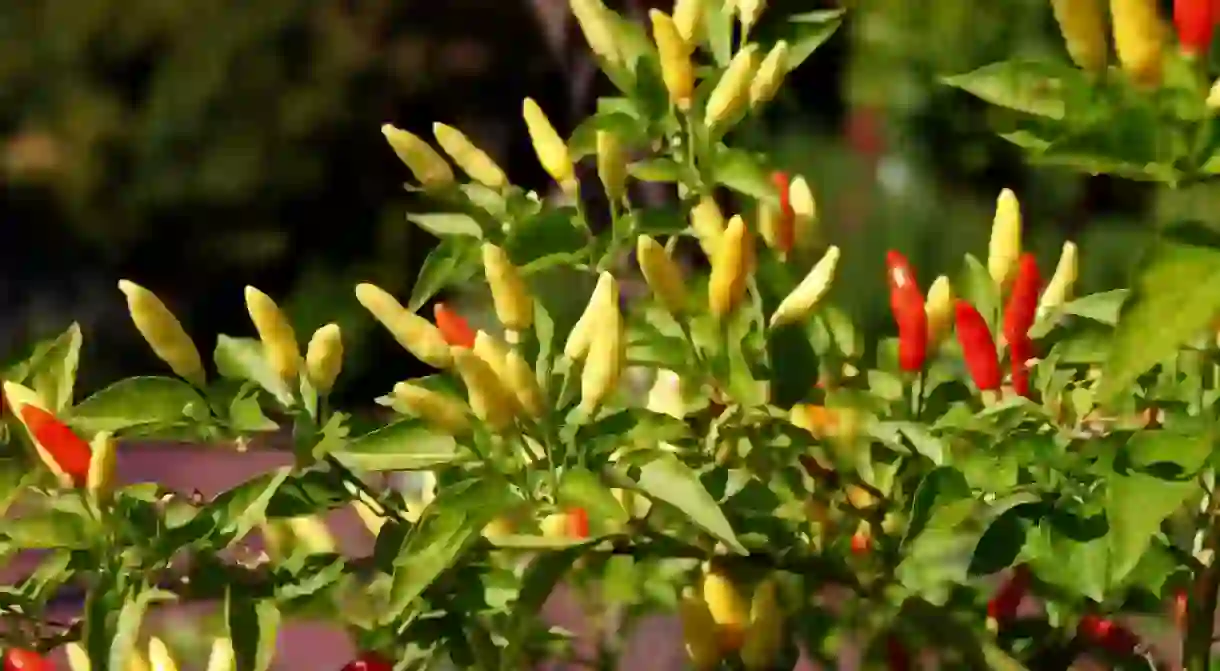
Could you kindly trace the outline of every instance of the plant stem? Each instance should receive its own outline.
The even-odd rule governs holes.
[[[1204,568],[1197,573],[1188,600],[1188,613],[1186,630],[1183,641],[1183,666],[1186,671],[1209,671],[1212,643],[1220,582],[1220,565],[1216,561],[1216,554],[1220,547],[1220,497],[1209,496],[1209,504],[1203,515],[1206,538],[1204,544],[1207,554]]]

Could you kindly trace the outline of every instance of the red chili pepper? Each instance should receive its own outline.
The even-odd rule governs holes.
[[[3,671],[52,671],[52,667],[49,662],[36,652],[18,648],[8,648],[5,653]]]
[[[928,343],[928,328],[924,297],[918,285],[914,274],[905,256],[896,251],[890,250],[886,257],[891,309],[899,332],[899,364],[901,369],[908,372],[920,372],[925,362]]]
[[[861,532],[857,532],[851,537],[850,546],[851,550],[854,554],[861,555],[867,554],[871,549],[871,539],[868,533]]]
[[[1029,368],[1027,362],[1035,356],[1032,340],[1026,336],[1010,342],[1009,347],[1012,382],[1014,390],[1018,395],[1028,398],[1032,398],[1030,383]]]
[[[1000,623],[1006,623],[1013,619],[1028,590],[1032,577],[1028,568],[1024,564],[1015,568],[1012,574],[1001,587],[988,603],[988,616]]]
[[[463,317],[450,309],[443,303],[438,302],[434,307],[434,317],[436,325],[447,343],[452,346],[467,348],[473,348],[476,336],[474,331]]]
[[[908,671],[911,667],[911,660],[910,655],[903,643],[894,635],[887,636],[886,647],[887,666],[890,671]]]
[[[376,653],[366,652],[356,659],[344,666],[341,671],[392,671],[393,667],[392,663]]]
[[[1179,589],[1174,593],[1172,607],[1172,618],[1176,627],[1183,630],[1187,627],[1189,607],[1187,591],[1184,589]]]
[[[49,412],[39,407],[31,405],[23,405],[20,411],[22,419],[35,439],[56,463],[60,470],[70,477],[75,485],[80,486],[86,483],[92,451],[88,443],[79,437],[66,425]]]
[[[973,380],[980,391],[998,391],[1002,382],[995,343],[984,319],[970,303],[964,300],[958,300],[955,305],[955,317],[957,338],[961,347],[967,368]]]
[[[1009,300],[1004,312],[1003,333],[1006,340],[1010,343],[1023,339],[1034,324],[1042,282],[1035,256],[1031,253],[1025,253],[1020,258],[1017,273],[1013,282]]]
[[[1212,0],[1174,0],[1174,20],[1177,30],[1180,45],[1184,53],[1191,55],[1206,55],[1210,49],[1216,23],[1216,3]]]
[[[567,514],[567,531],[568,535],[575,538],[583,539],[589,537],[589,523],[587,511],[583,508],[577,507],[569,510]]]
[[[795,214],[790,201],[789,180],[787,173],[780,171],[773,172],[771,178],[780,198],[780,216],[776,226],[776,244],[780,252],[786,253],[792,249],[795,236]]]
[[[1077,635],[1088,642],[1118,654],[1132,654],[1139,643],[1139,638],[1127,628],[1105,617],[1090,613],[1083,616],[1078,626]]]

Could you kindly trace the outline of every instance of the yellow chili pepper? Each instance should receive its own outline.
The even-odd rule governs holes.
[[[97,433],[91,442],[92,455],[90,459],[86,482],[86,492],[96,501],[104,501],[109,497],[114,485],[116,462],[116,452],[117,442],[111,433],[106,431]]]
[[[927,317],[928,341],[931,347],[936,348],[947,334],[954,317],[954,298],[951,283],[947,276],[941,275],[934,280],[929,289],[925,308]]]
[[[755,26],[766,7],[766,0],[736,0],[735,4],[743,29],[743,34],[748,34],[751,28]]]
[[[480,330],[475,337],[474,353],[485,361],[513,394],[520,409],[529,417],[535,419],[541,418],[544,412],[542,393],[534,371],[516,349],[509,348],[496,338]]]
[[[1158,9],[1158,0],[1111,0],[1110,4],[1116,53],[1123,69],[1138,83],[1152,86],[1160,83],[1162,73],[1164,44],[1166,31]]]
[[[637,259],[646,282],[658,300],[669,313],[676,316],[684,312],[686,305],[686,291],[682,274],[676,263],[670,258],[662,245],[646,234],[638,237],[637,250]]]
[[[495,312],[500,322],[509,330],[522,331],[527,329],[532,325],[533,311],[533,301],[518,271],[502,248],[490,243],[484,243],[482,250],[483,265],[493,300]]]
[[[726,230],[720,241],[712,259],[709,283],[709,306],[712,314],[716,319],[721,319],[730,313],[744,297],[748,276],[753,264],[753,242],[749,231],[740,215],[735,215],[730,221]]]
[[[772,668],[783,644],[784,638],[784,617],[777,598],[777,588],[773,580],[768,579],[759,584],[755,589],[752,600],[749,626],[746,632],[741,652],[741,659],[747,671],[764,671]]]
[[[177,665],[163,640],[156,636],[152,636],[149,640],[149,659],[151,663],[153,671],[178,671]]]
[[[1007,288],[1012,279],[1021,253],[1022,221],[1020,205],[1016,196],[1010,189],[1004,188],[999,195],[989,244],[988,269],[990,275],[1002,294]]]
[[[679,34],[693,49],[701,39],[706,0],[675,0],[672,17]]]
[[[773,46],[761,63],[756,74],[751,83],[749,93],[751,106],[755,106],[763,104],[772,100],[778,91],[788,71],[789,46],[786,41],[781,40]]]
[[[86,649],[78,642],[73,641],[65,647],[68,664],[72,671],[91,671],[92,667]],[[150,671],[149,663],[141,651],[133,649],[130,654],[126,671]],[[208,671],[213,671],[209,667]]]
[[[323,521],[317,515],[304,515],[286,519],[287,524],[299,546],[309,554],[322,554],[333,553],[337,551],[337,545],[334,537]]]
[[[512,424],[516,415],[516,399],[496,375],[489,365],[469,349],[460,347],[451,348],[456,369],[466,387],[470,407],[474,415],[486,424],[494,432],[501,432]]]
[[[497,517],[482,530],[482,535],[486,538],[492,539],[500,537],[509,536],[514,533],[514,526],[511,520],[505,517]]]
[[[617,134],[608,130],[598,130],[595,135],[597,155],[597,166],[598,174],[609,200],[613,203],[621,203],[626,195],[627,165],[622,145]]]
[[[382,326],[386,328],[400,345],[414,356],[427,364],[436,368],[448,368],[452,362],[449,346],[436,326],[426,319],[404,308],[392,295],[373,284],[363,283],[356,287],[355,293],[358,300]]]
[[[690,215],[691,226],[704,252],[709,258],[713,257],[725,230],[725,222],[724,217],[714,197],[708,195],[701,198],[697,205],[692,208]]]
[[[691,48],[681,35],[670,16],[659,10],[653,9],[649,13],[653,31],[653,35],[658,51],[662,78],[672,103],[683,112],[689,110],[694,90],[694,72],[691,60]]]
[[[211,647],[206,671],[236,671],[236,666],[235,653],[231,639],[224,637],[215,638]]]
[[[819,242],[819,237],[817,229],[818,215],[816,201],[808,183],[804,177],[798,175],[792,179],[789,185],[789,203],[792,209],[794,217],[795,244],[800,249],[809,249]]]
[[[342,368],[344,352],[339,325],[331,323],[319,328],[314,334],[307,347],[306,358],[306,372],[311,384],[319,393],[326,394],[331,390]]]
[[[1039,311],[1044,313],[1049,310],[1060,306],[1071,298],[1072,290],[1077,278],[1078,270],[1077,247],[1072,241],[1066,241],[1063,246],[1060,257],[1055,270],[1042,295]]]
[[[399,129],[390,124],[386,124],[380,129],[393,150],[399,158],[408,168],[425,189],[436,189],[453,185],[455,178],[452,169],[442,156],[424,141],[410,132]]]
[[[694,671],[710,671],[716,667],[722,657],[716,623],[706,602],[691,590],[687,589],[679,602],[678,611],[683,633],[684,646]]]
[[[545,517],[540,523],[540,529],[543,537],[553,539],[562,539],[568,536],[567,528],[568,518],[565,513],[554,513]]]
[[[680,377],[676,372],[666,369],[658,369],[654,383],[650,390],[646,403],[646,408],[651,411],[672,416],[679,419],[683,418],[686,414],[686,406],[682,393],[682,382]]]
[[[1051,0],[1054,15],[1062,33],[1070,57],[1077,66],[1089,72],[1100,72],[1105,69],[1108,51],[1105,29],[1106,18],[1102,0]]]
[[[590,325],[592,330],[587,357],[581,380],[581,410],[590,416],[617,387],[622,371],[624,353],[622,318],[618,306],[617,283],[611,300],[601,304]]]
[[[758,44],[749,44],[735,55],[709,97],[705,114],[705,125],[709,128],[715,128],[734,117],[739,113],[747,101],[757,65]]]
[[[507,176],[491,157],[473,143],[467,136],[457,129],[441,123],[434,123],[433,132],[439,145],[453,160],[455,164],[474,180],[493,189],[501,189],[508,185]]]
[[[294,380],[301,370],[302,360],[294,329],[277,304],[266,294],[251,286],[247,286],[244,291],[248,312],[262,342],[265,355],[269,364],[280,378],[286,381]]]
[[[120,280],[117,287],[126,297],[130,315],[137,329],[156,355],[169,366],[174,373],[200,387],[204,386],[206,380],[200,353],[178,320],[159,298],[150,291],[128,280]]]
[[[612,64],[620,63],[622,59],[611,24],[611,11],[600,0],[570,0],[570,7],[593,53],[605,61]]]
[[[523,103],[523,116],[536,153],[543,168],[563,189],[567,193],[575,193],[577,186],[574,174],[574,166],[566,144],[557,132],[543,111],[533,99],[527,97]]]
[[[461,436],[469,430],[470,425],[468,408],[461,402],[447,395],[405,382],[399,382],[393,389],[392,395],[405,408],[424,421],[453,436]]]
[[[575,361],[583,359],[588,351],[593,334],[594,324],[604,305],[617,305],[619,291],[616,280],[609,272],[602,272],[589,301],[581,316],[571,330],[564,347],[564,356],[570,360]]]
[[[1212,85],[1206,98],[1205,103],[1206,107],[1213,112],[1220,110],[1220,79],[1217,79]]]
[[[775,327],[796,322],[806,317],[817,305],[830,289],[840,256],[840,249],[836,246],[831,246],[822,258],[790,294],[784,298],[770,319],[770,327]]]
[[[714,569],[710,569],[704,573],[702,589],[703,596],[713,620],[717,624],[720,649],[724,654],[741,648],[749,618],[749,608],[728,576]]]

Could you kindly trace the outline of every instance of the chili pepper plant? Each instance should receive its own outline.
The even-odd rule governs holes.
[[[33,574],[0,589],[6,669],[48,668],[42,656],[64,646],[76,671],[172,666],[174,657],[142,624],[166,603],[210,602],[219,615],[208,668],[263,671],[275,665],[277,628],[295,618],[324,619],[346,629],[361,653],[347,669],[521,669],[558,659],[610,669],[641,617],[677,613],[691,669],[794,669],[799,655],[832,664],[855,640],[867,668],[912,669],[921,658],[942,668],[1064,670],[1085,656],[1121,668],[1147,668],[1181,658],[1189,669],[1209,669],[1220,571],[1214,453],[1219,362],[1212,322],[1220,305],[1220,244],[1204,223],[1161,231],[1132,290],[1073,296],[1079,252],[1069,241],[1057,263],[1022,250],[1021,202],[1009,189],[999,195],[990,246],[935,279],[896,248],[874,265],[887,279],[894,329],[869,339],[835,303],[840,246],[822,244],[813,186],[740,142],[740,130],[765,111],[787,73],[801,65],[840,25],[840,10],[780,16],[757,1],[686,0],[636,26],[594,0],[572,0],[571,8],[617,95],[599,100],[597,112],[564,139],[532,99],[521,110],[540,162],[565,198],[547,203],[517,185],[458,129],[437,124],[434,143],[388,124],[382,131],[433,210],[409,218],[440,239],[407,298],[361,283],[354,296],[405,352],[437,370],[376,398],[394,417],[374,428],[328,401],[344,360],[340,328],[322,324],[305,347],[273,299],[252,287],[245,292],[253,328],[245,334],[188,333],[155,294],[129,279],[119,283],[136,327],[168,369],[120,381],[82,400],[73,392],[83,333],[74,325],[4,374],[5,459],[0,464],[0,549],[44,551]],[[1191,25],[1186,56],[1134,17],[1162,21],[1153,2],[1113,0],[1118,67],[1107,68],[1109,29],[1097,3],[1052,2],[1074,60],[1008,61],[948,81],[1015,112],[1010,138],[1042,160],[1172,184],[1208,179],[1216,147],[1199,26]],[[279,431],[293,462],[210,498],[124,481],[114,456],[135,438],[187,439],[238,451]],[[377,539],[370,556],[344,556],[318,516],[351,506]],[[578,596],[599,632],[591,639],[550,627],[539,612],[558,586]],[[485,284],[494,324],[435,301],[447,287]],[[86,590],[83,613],[68,622],[47,619],[48,601],[68,587]],[[677,197],[672,207],[640,208],[631,198],[633,182],[669,184]],[[372,486],[378,473],[416,471],[428,485],[412,496]],[[621,301],[622,255],[633,249],[649,294]],[[611,225],[597,228],[581,194],[604,189]],[[596,162],[598,182],[579,183],[574,163]],[[683,253],[707,259],[707,273],[678,262]],[[653,385],[644,395],[626,381],[643,374]],[[215,342],[208,366],[196,344]],[[263,554],[245,550],[261,534]]]

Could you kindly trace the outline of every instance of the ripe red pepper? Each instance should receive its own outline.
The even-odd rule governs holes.
[[[871,549],[871,539],[868,533],[858,531],[851,537],[850,546],[851,550],[854,554],[861,555],[868,554]]]
[[[376,653],[367,652],[362,654],[357,659],[350,662],[343,667],[341,671],[392,671],[393,667],[392,663]]]
[[[66,425],[49,412],[39,407],[31,405],[25,405],[20,408],[21,417],[35,439],[76,486],[83,486],[86,481],[92,454],[89,444],[78,436]]]
[[[911,658],[909,653],[901,641],[894,635],[887,636],[886,646],[887,666],[890,671],[908,671],[911,667]]]
[[[789,176],[785,172],[777,171],[772,173],[771,179],[779,195],[780,201],[780,215],[776,227],[776,244],[780,252],[787,253],[792,249],[795,237],[795,214],[790,201]]]
[[[567,516],[567,531],[568,535],[575,538],[583,539],[589,537],[589,527],[588,512],[583,508],[577,507],[569,510]]]
[[[1184,589],[1179,589],[1175,591],[1171,608],[1172,616],[1175,626],[1182,630],[1185,630],[1188,620],[1189,605],[1187,591]]]
[[[928,344],[928,326],[924,298],[910,265],[905,256],[891,249],[886,258],[891,310],[899,330],[899,364],[901,369],[908,372],[920,372],[924,366]]]
[[[988,617],[993,619],[1000,623],[1006,623],[1013,619],[1028,590],[1032,577],[1028,568],[1024,565],[1018,565],[1014,570],[1012,574],[1005,582],[988,603]]]
[[[476,336],[474,331],[463,317],[450,309],[443,303],[438,302],[434,307],[434,317],[435,323],[447,343],[451,346],[467,348],[473,348]]]
[[[985,321],[974,306],[964,300],[958,300],[955,305],[955,318],[957,338],[961,347],[967,368],[973,380],[980,391],[999,391],[1001,383],[1001,376],[995,343]]]
[[[52,667],[49,662],[36,652],[18,648],[8,648],[5,653],[3,667],[4,671],[52,671]]]
[[[1042,282],[1035,256],[1031,253],[1025,253],[1020,258],[1017,273],[1013,282],[1009,300],[1004,312],[1003,333],[1006,340],[1010,343],[1026,338],[1029,330],[1034,324]]]
[[[1192,55],[1206,55],[1210,49],[1216,23],[1217,13],[1215,0],[1174,0],[1174,21],[1177,29],[1180,46],[1185,54]]]
[[[1010,342],[1009,347],[1012,381],[1014,391],[1019,395],[1028,398],[1032,398],[1031,392],[1029,370],[1027,362],[1034,357],[1033,341],[1027,336],[1023,336],[1017,340]]]
[[[1077,635],[1088,642],[1115,653],[1127,655],[1132,654],[1139,643],[1139,638],[1127,628],[1105,617],[1090,613],[1083,616],[1078,626]]]

